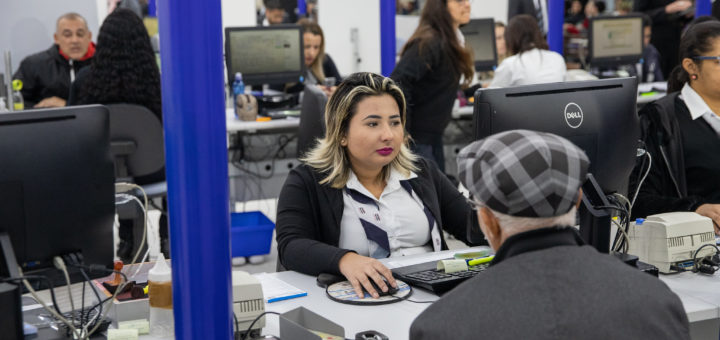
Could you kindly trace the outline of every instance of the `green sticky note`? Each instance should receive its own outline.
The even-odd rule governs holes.
[[[149,324],[148,320],[144,319],[140,319],[136,320],[122,321],[118,323],[118,329],[137,329],[139,334],[149,334]]]
[[[137,329],[108,329],[107,334],[107,340],[138,340],[139,335]]]

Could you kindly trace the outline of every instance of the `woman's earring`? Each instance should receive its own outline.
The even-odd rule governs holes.
[[[692,74],[691,77],[692,80],[696,80],[698,79],[698,75],[694,74]]]

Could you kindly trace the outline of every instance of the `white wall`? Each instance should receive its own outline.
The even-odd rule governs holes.
[[[53,42],[53,35],[57,18],[63,14],[72,11],[79,13],[87,19],[89,28],[93,35],[94,42],[99,28],[97,4],[96,0],[0,0],[0,52],[9,50],[12,54],[12,68],[15,73],[20,62],[25,56],[47,49]],[[4,72],[4,65],[0,56],[0,72]]]
[[[496,22],[500,21],[507,24],[508,0],[474,0],[472,4],[471,14],[471,18],[485,18],[492,17]]]
[[[222,11],[223,33],[224,36],[224,29],[227,27],[254,26],[256,25],[256,5],[255,0],[221,0]]]
[[[333,59],[341,75],[347,75],[358,71],[381,72],[380,49],[380,5],[379,0],[318,0],[318,21],[324,31],[326,42],[326,51]],[[353,46],[351,42],[351,33],[352,28],[357,28],[359,35],[359,47],[360,63],[356,69],[353,53]]]

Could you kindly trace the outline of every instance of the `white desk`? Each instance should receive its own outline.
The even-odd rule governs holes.
[[[711,276],[686,272],[679,274],[665,276],[661,275],[660,278],[674,292],[680,297],[688,317],[691,327],[691,334],[694,339],[717,339],[720,332],[720,272]]]

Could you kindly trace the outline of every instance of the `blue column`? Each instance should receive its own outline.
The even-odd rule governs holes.
[[[548,10],[548,31],[547,38],[549,49],[558,53],[563,54],[563,32],[564,10],[564,0],[547,0]]]
[[[232,339],[229,209],[228,176],[224,89],[221,5],[220,0],[158,0],[158,7],[162,65],[162,92],[168,190],[171,254],[172,258],[173,300],[176,340],[204,339]]]
[[[306,13],[306,1],[304,0],[298,0],[297,2],[297,6],[298,14],[301,15],[305,15]]]
[[[712,4],[711,0],[696,0],[695,2],[696,8],[695,17],[710,15],[711,15],[711,8]]]
[[[395,24],[396,6],[395,0],[380,0],[380,30],[381,52],[381,74],[388,77],[392,72],[395,66],[396,44],[396,28]]]

